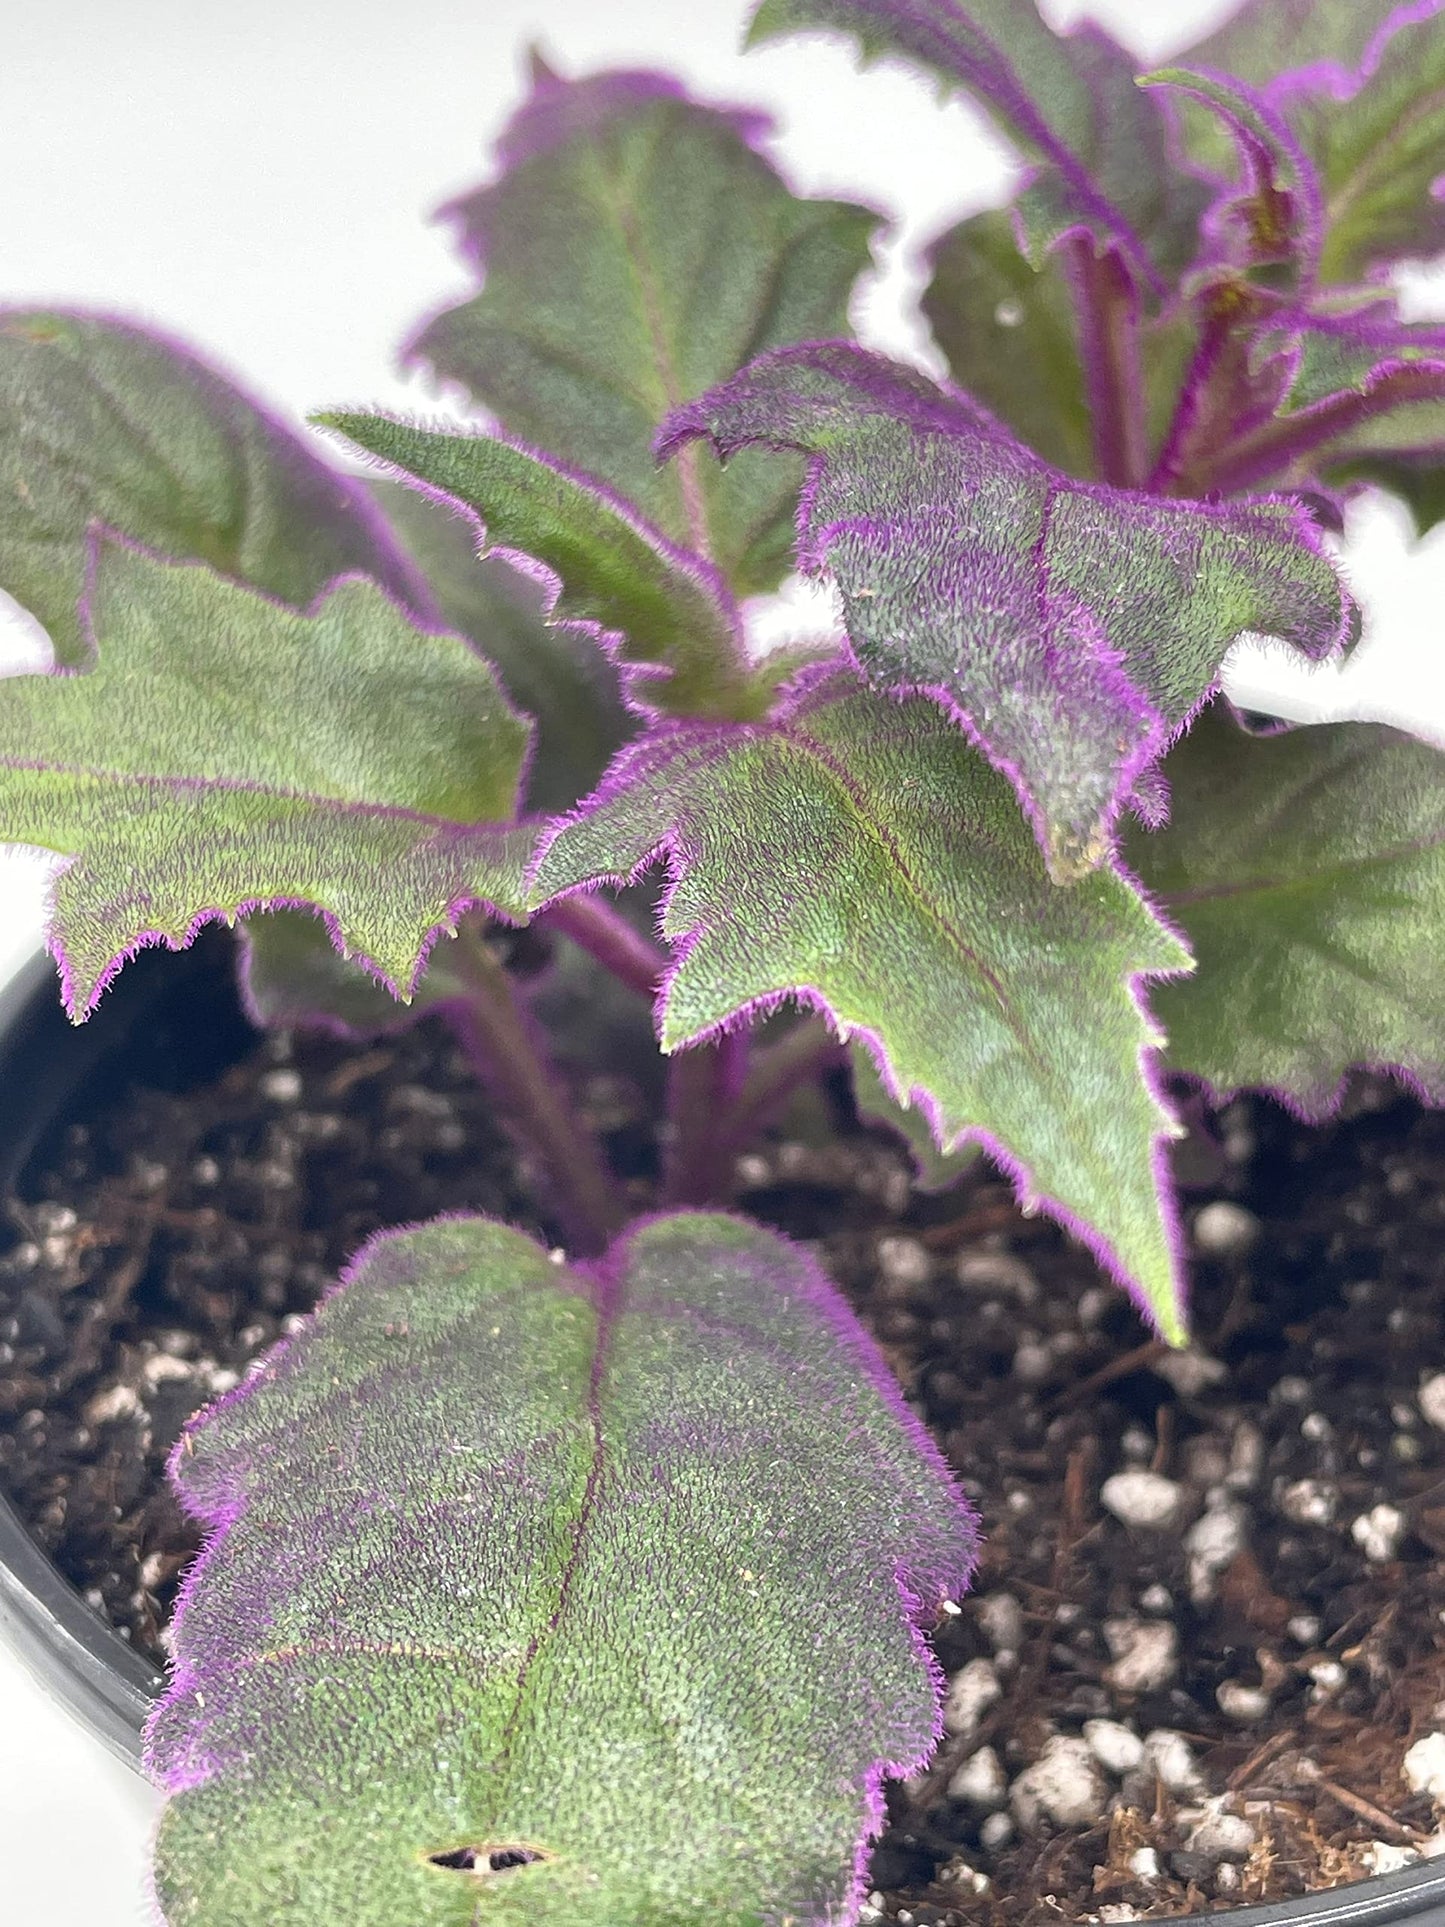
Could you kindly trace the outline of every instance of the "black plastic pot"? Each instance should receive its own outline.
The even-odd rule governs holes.
[[[60,1011],[49,961],[37,957],[0,994],[0,1187],[14,1182],[84,1088],[87,1101],[131,1075],[181,1084],[211,1074],[235,1055],[247,1032],[230,988],[229,945],[219,934],[206,933],[186,954],[145,953],[126,969],[88,1026],[73,1028]],[[162,1684],[161,1676],[92,1611],[40,1550],[0,1495],[0,1634],[56,1698],[117,1755],[139,1769],[143,1722]],[[1226,1912],[1232,1927],[1445,1927],[1445,1863],[1443,1859],[1328,1891]]]

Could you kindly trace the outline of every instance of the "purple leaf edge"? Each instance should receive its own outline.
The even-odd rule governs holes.
[[[679,1049],[691,1049],[746,1030],[754,1021],[790,1004],[818,1013],[844,1042],[855,1035],[868,1050],[886,1090],[896,1103],[920,1111],[940,1152],[976,1142],[1005,1174],[1023,1211],[1042,1211],[1089,1251],[1102,1270],[1122,1288],[1150,1326],[1158,1329],[1156,1313],[1105,1237],[1066,1205],[1033,1187],[1027,1163],[983,1126],[969,1126],[944,1145],[937,1100],[920,1086],[914,1094],[904,1093],[891,1069],[879,1032],[864,1024],[842,1029],[824,993],[815,986],[801,985],[749,999],[729,1016],[701,1030]],[[1149,983],[1188,977],[1188,967],[1131,972],[1126,988],[1147,1033],[1139,1051],[1139,1077],[1164,1117],[1150,1144],[1151,1173],[1175,1273],[1173,1309],[1182,1326],[1188,1312],[1187,1243],[1166,1148],[1178,1129],[1167,1088],[1162,1046],[1149,1040],[1161,1035],[1145,995]],[[661,937],[661,928],[686,873],[675,828],[669,827],[627,873],[608,873],[553,893],[533,914],[558,901],[595,894],[608,885],[625,890],[662,862],[667,879],[657,905],[658,938],[670,955],[653,1001],[654,1032],[660,1036],[662,1015],[674,982],[705,930],[700,923],[673,940]],[[527,871],[530,888],[556,839],[626,789],[633,762],[656,737],[623,746],[591,795],[549,822]],[[755,734],[787,721],[814,684],[835,670],[832,664],[814,664],[786,686],[786,700],[767,723],[721,726]],[[1184,933],[1114,852],[1105,866],[1137,896],[1166,932],[1188,949]],[[667,727],[668,737],[716,735],[719,725],[681,721]]]
[[[1388,43],[1402,28],[1429,20],[1445,9],[1445,0],[1403,0],[1377,27],[1355,67],[1336,60],[1319,60],[1274,76],[1261,91],[1274,104],[1287,106],[1293,96],[1310,93],[1325,93],[1340,104],[1353,98],[1375,75]]]
[[[1130,755],[1117,764],[1114,791],[1099,824],[1105,862],[1118,854],[1113,845],[1120,814],[1138,803],[1148,828],[1161,827],[1168,819],[1167,791],[1149,790],[1148,773],[1188,731],[1204,708],[1222,691],[1223,664],[1177,723],[1170,725],[1121,668],[1121,654],[1105,644],[1088,665],[1125,709],[1150,722],[1148,733],[1136,742]],[[1162,497],[1143,488],[1127,489],[1064,477],[1070,491],[1103,500],[1135,499],[1193,510],[1202,517],[1227,524],[1253,509],[1278,506],[1290,512],[1293,538],[1330,568],[1340,586],[1340,622],[1338,632],[1313,653],[1301,643],[1286,642],[1309,661],[1330,661],[1342,654],[1358,635],[1359,608],[1325,546],[1322,527],[1298,491],[1263,491],[1232,501]],[[990,744],[948,687],[924,683],[876,683],[860,666],[846,625],[841,625],[841,651],[866,685],[899,700],[922,696],[938,705],[986,760],[1008,780],[1047,859],[1050,848],[1047,817],[1013,761]],[[828,529],[808,535],[811,507],[831,456],[828,451],[798,450],[797,444],[755,435],[746,440],[805,456],[805,477],[796,513],[796,566],[813,579],[829,576],[822,554]],[[709,425],[705,407],[714,389],[672,411],[658,430],[652,446],[659,461],[667,461],[693,440],[706,440],[723,462],[745,444],[720,438]],[[925,375],[942,397],[975,415],[980,436],[997,434],[1027,451],[1044,472],[1054,473],[973,397],[950,382]],[[876,361],[884,358],[852,341],[834,338],[786,345],[758,357],[749,367],[799,360],[824,348],[845,349]]]
[[[206,925],[220,921],[231,929],[242,916],[292,908],[320,917],[333,948],[344,961],[354,961],[403,1005],[411,1002],[431,951],[443,934],[454,934],[457,919],[470,909],[482,909],[501,922],[518,928],[518,917],[485,899],[466,895],[453,900],[425,938],[411,980],[402,988],[372,959],[343,945],[339,918],[311,900],[281,893],[244,899],[232,909],[205,907],[194,915],[179,940],[155,928],[139,932],[110,959],[83,1004],[76,993],[76,976],[63,942],[54,934],[55,882],[81,858],[56,852],[60,859],[45,892],[46,949],[59,975],[62,1002],[72,1023],[79,1025],[92,1015],[118,973],[144,949],[163,947],[177,953],[189,947]],[[330,579],[302,610],[276,596],[221,574],[205,562],[169,557],[94,519],[88,527],[85,588],[77,608],[90,659],[86,665],[71,667],[53,663],[38,675],[70,680],[92,673],[100,658],[91,609],[102,551],[109,543],[167,567],[203,570],[292,616],[310,620],[339,588],[361,582],[381,595],[405,622],[423,634],[449,637],[486,662],[474,643],[434,619],[425,621],[374,578],[352,569]],[[382,814],[445,827],[445,820],[395,806],[378,806],[372,810],[354,804],[337,806],[339,813]],[[519,771],[518,794],[523,793],[536,741],[533,728]],[[161,778],[160,787],[175,789],[200,787],[204,779]],[[499,682],[499,694],[506,709],[517,719],[530,722],[511,702]]]
[[[617,673],[623,708],[648,723],[667,722],[671,713],[645,701],[640,686],[668,681],[673,673],[665,663],[634,662],[626,656],[627,633],[590,618],[554,618],[553,611],[567,588],[560,574],[525,551],[488,541],[485,519],[467,503],[371,450],[352,450],[367,468],[420,494],[461,521],[474,534],[473,549],[476,560],[499,559],[535,585],[543,595],[542,620],[564,632],[580,635],[595,644]],[[369,406],[353,410],[327,409],[324,414],[361,413],[423,434],[441,434],[453,439],[497,443],[524,456],[599,499],[626,526],[669,565],[699,588],[712,602],[729,629],[737,651],[737,665],[745,673],[751,666],[741,612],[723,573],[715,564],[670,540],[623,495],[598,478],[508,434],[446,419],[425,420]],[[317,432],[344,436],[344,431],[326,429]],[[468,643],[478,655],[484,654],[475,643]],[[530,770],[531,748],[523,778]]]
[[[802,1278],[801,1298],[819,1313],[843,1350],[850,1352],[905,1438],[952,1498],[968,1551],[965,1562],[938,1587],[929,1587],[902,1562],[895,1563],[892,1575],[914,1655],[933,1688],[934,1707],[929,1741],[916,1758],[876,1761],[863,1777],[863,1815],[841,1921],[854,1923],[867,1888],[868,1852],[886,1822],[885,1781],[922,1771],[943,1737],[944,1670],[925,1637],[924,1624],[967,1591],[977,1571],[981,1523],[940,1448],[906,1400],[880,1348],[811,1254],[783,1233],[768,1232],[795,1256]],[[188,1419],[166,1459],[167,1481],[186,1515],[204,1527],[203,1543],[181,1579],[172,1613],[173,1653],[164,1692],[147,1717],[143,1739],[143,1771],[171,1799],[208,1783],[205,1773],[165,1774],[154,1757],[154,1736],[166,1716],[201,1680],[184,1658],[184,1623],[194,1596],[205,1586],[212,1561],[245,1508],[235,1492],[206,1508],[187,1491],[182,1471],[194,1436],[215,1416],[255,1395],[300,1338],[309,1335],[317,1312],[351,1285],[380,1248],[436,1223],[475,1223],[481,1214],[449,1211],[429,1220],[388,1227],[367,1238],[322,1295],[302,1331],[283,1336],[252,1364],[243,1380]],[[604,1318],[623,1275],[632,1241],[651,1226],[685,1217],[722,1218],[756,1232],[755,1223],[733,1212],[658,1212],[634,1218],[599,1260],[570,1262],[569,1269],[589,1283],[595,1308]],[[147,1884],[157,1919],[164,1926],[151,1860]]]
[[[398,605],[422,625],[439,623],[440,611],[427,577],[400,543],[380,507],[352,473],[320,460],[302,422],[290,422],[275,408],[262,403],[222,357],[195,346],[178,335],[108,308],[61,304],[11,302],[0,306],[0,334],[9,322],[41,313],[99,326],[148,342],[231,391],[261,424],[310,467],[324,472],[331,485],[340,491],[358,523],[392,573],[391,581],[378,583]],[[113,529],[116,538],[138,548],[146,546]],[[255,588],[240,578],[225,574],[225,579]],[[149,551],[163,560],[187,560]],[[83,608],[80,626],[86,628]]]

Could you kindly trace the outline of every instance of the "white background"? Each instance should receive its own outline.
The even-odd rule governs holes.
[[[379,403],[435,413],[437,399],[398,379],[390,364],[395,345],[421,315],[468,286],[429,210],[482,175],[486,139],[519,90],[519,49],[536,37],[563,72],[628,62],[679,70],[707,97],[770,105],[785,126],[774,149],[803,191],[859,196],[909,218],[886,256],[887,275],[861,301],[856,320],[875,344],[918,353],[906,251],[964,212],[1003,198],[1009,162],[965,105],[937,106],[927,86],[893,69],[859,77],[845,52],[813,42],[739,56],[740,7],[709,0],[260,0],[226,11],[178,0],[6,0],[0,103],[0,301],[74,302],[156,322],[198,347],[293,419],[328,403]],[[120,1927],[149,1917],[140,1885],[151,1796],[44,1702],[7,1656],[0,1660],[0,1913],[28,1927]],[[1258,654],[1237,667],[1233,687],[1245,699],[1292,715],[1353,713],[1415,719],[1445,741],[1445,683],[1437,634],[1445,593],[1445,546],[1436,540],[1411,551],[1404,514],[1382,505],[1359,510],[1351,525],[1347,567],[1371,614],[1371,641],[1345,677],[1291,678]],[[1152,60],[1173,51],[1226,9],[1221,0],[1100,0],[1090,9]],[[0,979],[35,944],[45,867],[34,857],[0,851]],[[0,607],[0,666],[42,662],[45,650],[17,611]],[[1063,25],[1087,10],[1076,0],[1046,8]]]

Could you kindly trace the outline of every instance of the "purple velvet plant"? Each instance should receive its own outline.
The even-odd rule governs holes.
[[[149,1734],[149,1766],[170,1797],[156,1852],[157,1907],[172,1927],[844,1926],[855,1919],[884,1776],[917,1769],[937,1737],[939,1677],[924,1635],[972,1570],[974,1520],[842,1298],[803,1253],[725,1210],[736,1160],[812,1081],[850,1070],[860,1111],[899,1130],[935,1187],[982,1148],[1035,1206],[1083,1240],[1167,1340],[1184,1342],[1186,1281],[1168,1153],[1182,1096],[1262,1087],[1307,1119],[1325,1116],[1358,1065],[1445,1102],[1445,765],[1409,735],[1358,725],[1259,733],[1220,696],[1221,663],[1246,631],[1323,661],[1352,647],[1361,618],[1330,557],[1348,500],[1369,485],[1403,497],[1423,533],[1445,516],[1445,330],[1402,319],[1390,272],[1445,248],[1445,0],[1249,0],[1205,43],[1148,77],[1097,27],[1055,35],[1026,0],[762,0],[751,33],[836,32],[978,100],[1026,164],[1011,206],[968,216],[932,245],[923,309],[956,380],[936,383],[847,339],[848,300],[880,220],[870,209],[794,196],[763,153],[763,117],[704,105],[650,73],[564,80],[538,62],[488,185],[450,205],[478,292],[420,327],[405,354],[474,399],[470,432],[348,412],[316,420],[367,472],[345,472],[177,345],[101,315],[0,314],[0,583],[49,630],[56,673],[0,683],[0,837],[59,853],[49,939],[77,1022],[134,950],[239,919],[242,988],[255,1021],[374,1035],[437,1012],[452,1023],[518,1144],[555,1251],[483,1218],[403,1228],[374,1240],[308,1326],[184,1433],[172,1475],[209,1536],[176,1615],[172,1684]],[[667,1058],[658,1174],[641,1220],[573,1089],[589,1048],[554,1018],[566,1005]],[[741,606],[798,567],[835,593],[835,632],[769,657],[751,651]],[[530,923],[551,974],[515,971],[510,932]]]

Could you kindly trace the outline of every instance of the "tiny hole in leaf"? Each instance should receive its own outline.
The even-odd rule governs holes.
[[[496,1874],[543,1860],[546,1856],[539,1851],[528,1847],[511,1845],[490,1847],[468,1845],[428,1856],[431,1864],[447,1869],[482,1874]]]

